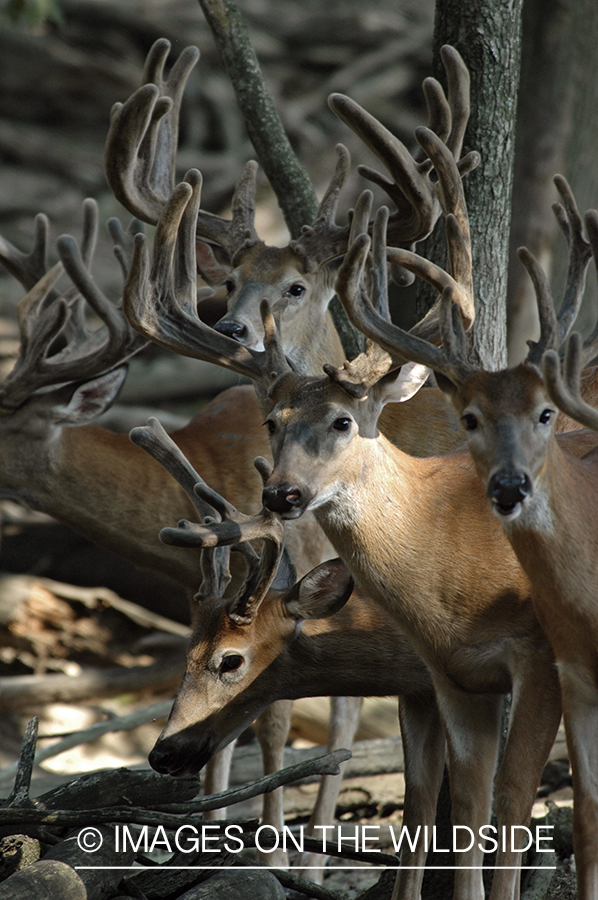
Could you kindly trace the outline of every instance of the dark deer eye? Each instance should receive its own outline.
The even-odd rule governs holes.
[[[264,423],[270,435],[273,435],[276,429],[276,427],[275,423],[271,420],[266,420]]]
[[[539,417],[539,422],[543,424],[547,424],[550,422],[552,415],[552,410],[548,408],[542,411]]]
[[[305,292],[305,286],[299,283],[294,283],[284,293],[294,298],[298,298],[302,297]]]
[[[223,658],[220,665],[220,673],[222,674],[239,669],[243,662],[243,657],[236,654],[231,654]]]
[[[224,286],[228,294],[230,294],[234,291],[235,287],[235,286],[234,282],[230,279],[228,279],[224,282]]]
[[[347,431],[350,427],[351,419],[347,417],[338,417],[333,423],[333,428],[338,431],[342,432]]]
[[[472,431],[476,429],[478,425],[478,422],[475,416],[471,413],[466,413],[461,417],[461,421],[463,424],[466,431]]]

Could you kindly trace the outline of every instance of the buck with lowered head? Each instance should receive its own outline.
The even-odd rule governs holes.
[[[570,338],[562,379],[557,351],[574,325],[583,296],[587,268],[591,258],[598,259],[598,212],[586,212],[585,221],[589,241],[584,236],[583,222],[565,178],[556,175],[555,182],[562,200],[553,207],[569,245],[569,264],[564,295],[557,315],[548,280],[539,263],[525,247],[518,251],[535,287],[541,326],[540,340],[531,343],[527,359],[515,368],[497,372],[481,371],[467,359],[467,344],[453,305],[453,292],[449,277],[415,255],[391,252],[397,263],[408,266],[417,274],[433,283],[442,294],[443,349],[417,341],[399,330],[382,324],[358,303],[355,317],[370,334],[395,353],[406,353],[433,368],[461,418],[474,464],[491,506],[531,582],[533,605],[556,656],[563,700],[563,708],[574,786],[574,841],[579,897],[588,900],[598,893],[598,679],[598,603],[596,597],[598,546],[598,457],[595,449],[581,460],[566,452],[554,432],[558,409],[593,429],[598,429],[598,414],[587,398],[595,401],[595,369],[581,377],[581,365],[596,356],[598,328],[582,344],[578,334]]]
[[[325,694],[345,696],[399,696],[399,711],[404,750],[406,787],[403,825],[415,836],[417,826],[433,826],[437,795],[444,765],[445,743],[429,672],[395,624],[378,605],[354,589],[347,570],[338,559],[323,563],[295,584],[295,573],[289,566],[287,587],[272,584],[283,550],[283,527],[280,520],[266,510],[255,516],[245,516],[207,486],[155,419],[133,430],[130,439],[153,455],[184,486],[203,520],[200,524],[183,521],[161,531],[161,539],[170,545],[201,550],[203,581],[196,598],[193,631],[187,658],[187,670],[168,721],[149,758],[157,771],[177,775],[194,773],[246,727],[272,701]],[[420,895],[426,849],[420,841],[413,852],[406,847],[401,855],[400,897],[417,899]],[[333,777],[328,790],[319,796],[306,832],[332,820],[341,779]],[[224,595],[230,576],[228,569],[228,546],[248,558],[248,577],[232,598]],[[339,727],[330,735],[329,750],[344,746],[354,736]],[[247,541],[260,538],[265,542],[260,556]],[[300,865],[322,865],[307,853]],[[318,869],[313,869],[307,876],[317,877]],[[282,809],[277,810],[282,827]]]
[[[415,459],[400,451],[378,433],[376,425],[383,404],[414,391],[409,366],[399,373],[400,361],[372,347],[357,360],[340,368],[329,366],[324,377],[298,375],[289,368],[272,317],[264,303],[265,351],[253,351],[204,326],[195,313],[195,232],[201,177],[193,171],[174,191],[156,233],[152,267],[143,237],[138,237],[123,298],[128,318],[145,336],[180,352],[217,362],[254,379],[271,437],[275,466],[264,491],[265,504],[290,520],[312,511],[362,589],[388,611],[429,666],[447,738],[454,822],[477,831],[490,822],[493,778],[497,757],[503,694],[512,692],[514,699],[506,747],[496,778],[496,812],[500,825],[526,825],[538,782],[560,718],[560,695],[552,651],[531,606],[529,583],[490,511],[466,449],[438,459]],[[483,896],[480,874],[481,848],[478,843],[459,855],[455,880],[456,896]],[[510,847],[499,850],[491,897],[515,897],[518,850]],[[363,293],[364,237],[358,241],[341,267],[338,294]],[[462,238],[460,293],[471,305],[468,245]],[[464,204],[458,176],[442,190],[460,219]],[[380,247],[385,215],[377,217],[375,259],[387,259]],[[425,128],[418,133],[426,153],[437,138]],[[373,283],[384,290],[385,266]],[[451,216],[448,228],[454,239],[456,230]],[[528,723],[535,722],[532,741]]]

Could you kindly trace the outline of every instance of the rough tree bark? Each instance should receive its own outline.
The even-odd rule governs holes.
[[[437,0],[434,39],[434,74],[440,81],[444,80],[439,57],[439,47],[447,42],[458,49],[469,68],[471,77],[471,114],[465,138],[464,152],[475,149],[481,153],[481,165],[465,179],[465,190],[470,218],[476,301],[476,321],[472,331],[472,358],[488,369],[497,369],[506,365],[506,301],[509,228],[513,174],[515,123],[521,52],[521,13],[523,0],[482,0],[474,5],[456,0]],[[438,260],[438,237],[435,233],[431,246],[425,248],[424,255]],[[419,302],[421,312],[429,305],[428,295],[421,294]]]

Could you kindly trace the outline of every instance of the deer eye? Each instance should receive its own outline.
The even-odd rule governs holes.
[[[275,422],[269,419],[264,422],[264,423],[270,435],[274,435],[276,428]]]
[[[340,417],[333,421],[332,428],[340,432],[347,431],[350,427],[351,423],[351,419],[347,417]]]
[[[243,656],[236,654],[232,654],[224,657],[221,662],[220,667],[220,674],[231,672],[239,669],[243,662]]]
[[[476,416],[471,413],[466,413],[460,418],[466,431],[472,431],[477,429],[478,423]]]
[[[285,291],[285,295],[287,295],[297,299],[303,296],[305,292],[305,286],[300,283],[294,283]]]
[[[541,413],[539,417],[539,422],[542,424],[548,424],[551,420],[553,411],[549,408],[545,408]]]
[[[227,279],[224,283],[224,286],[227,292],[227,294],[231,294],[234,291],[235,287],[235,283],[231,279]]]

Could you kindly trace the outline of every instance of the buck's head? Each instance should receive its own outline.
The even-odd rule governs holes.
[[[223,285],[227,292],[227,312],[215,326],[216,330],[255,350],[263,350],[263,328],[260,313],[260,301],[267,300],[273,312],[283,322],[283,336],[288,336],[285,345],[285,353],[294,363],[301,364],[301,354],[309,350],[309,341],[320,340],[318,330],[323,328],[326,310],[334,292],[335,269],[330,265],[310,266],[305,257],[290,246],[278,248],[256,241],[234,257],[232,261],[217,267],[202,265],[209,249],[207,244],[197,243],[198,270],[211,286]]]
[[[486,487],[486,491],[494,512],[505,522],[516,519],[537,496],[542,478],[558,412],[556,405],[550,398],[540,371],[535,365],[521,364],[514,368],[498,372],[476,371],[458,385],[443,376],[438,377],[439,385],[450,398],[460,418],[477,473]]]
[[[385,403],[407,401],[425,382],[429,371],[422,366],[412,365],[394,368],[388,355],[371,344],[365,353],[340,368],[325,366],[326,374],[323,378],[303,377],[290,373],[280,379],[267,395],[272,407],[266,418],[275,465],[266,483],[263,493],[264,506],[287,519],[296,518],[329,502],[350,482],[359,481],[364,454],[360,452],[360,445],[367,444],[370,455],[378,435],[377,422]]]
[[[303,619],[330,617],[344,605],[352,590],[352,579],[339,559],[323,563],[295,585],[295,571],[283,547],[284,529],[279,519],[266,510],[254,516],[246,516],[207,486],[156,419],[150,419],[147,426],[132,429],[131,439],[164,466],[183,487],[197,510],[201,524],[182,521],[175,527],[161,530],[161,541],[201,553],[202,582],[195,600],[192,636],[187,658],[187,669],[167,723],[150,755],[150,763],[159,772],[180,775],[198,772],[212,756],[240,734],[267,705],[277,699],[300,696],[303,673],[293,658],[295,643]],[[231,598],[228,591],[230,581],[229,558],[231,549],[242,555],[246,565],[246,576]],[[250,541],[261,541],[259,553]],[[264,479],[266,470],[257,463]]]
[[[303,673],[300,662],[295,659],[296,640],[305,619],[321,619],[333,615],[344,605],[352,590],[352,580],[339,559],[322,564],[287,590],[278,590],[275,583],[252,613],[237,614],[238,603],[215,596],[201,598],[196,609],[195,624],[188,654],[186,674],[177,694],[169,719],[149,756],[150,764],[159,772],[178,776],[197,773],[211,757],[239,735],[274,700],[301,696]],[[283,583],[288,570],[277,583]]]
[[[551,451],[555,448],[554,429],[558,408],[567,409],[564,391],[560,389],[557,351],[574,323],[583,295],[587,265],[598,252],[598,212],[586,213],[587,241],[583,233],[583,222],[566,181],[559,175],[554,179],[563,201],[553,207],[569,245],[569,265],[565,295],[557,314],[546,275],[530,252],[523,247],[518,253],[533,282],[539,311],[540,335],[538,341],[529,341],[529,352],[525,361],[515,368],[497,372],[484,371],[470,361],[470,349],[463,325],[469,318],[464,311],[474,309],[471,282],[471,258],[464,204],[459,215],[447,215],[447,236],[453,276],[407,250],[388,250],[388,258],[430,282],[439,292],[438,318],[442,348],[383,320],[355,289],[338,292],[353,322],[389,352],[414,359],[434,370],[439,387],[448,395],[458,413],[477,470],[483,482],[495,513],[506,523],[517,519],[525,512],[527,516],[518,523],[548,526],[549,518],[545,480]],[[350,284],[363,267],[365,246],[355,242],[341,268],[347,269],[346,281]],[[570,374],[595,353],[596,333],[579,349],[576,361],[565,366],[570,395],[575,378]],[[429,150],[437,169],[449,161],[437,141]],[[580,418],[580,403],[569,402],[572,417]]]

